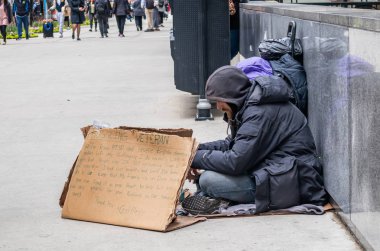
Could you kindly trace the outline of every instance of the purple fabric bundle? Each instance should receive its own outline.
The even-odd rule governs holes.
[[[273,72],[269,62],[266,60],[260,57],[252,57],[241,61],[235,66],[240,69],[244,72],[244,73],[251,81],[255,79],[256,77],[261,76],[266,76],[273,75]]]

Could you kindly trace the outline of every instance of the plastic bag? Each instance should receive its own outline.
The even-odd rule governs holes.
[[[292,55],[291,42],[291,38],[289,37],[283,37],[285,38],[277,39],[268,39],[261,42],[258,48],[260,54],[263,59],[268,60],[277,60],[283,56],[283,55],[288,54]],[[293,57],[301,57],[303,52],[301,43],[300,39],[295,39],[294,44],[294,52]]]
[[[287,35],[286,37],[279,39],[268,39],[261,42],[258,48],[260,54],[263,59],[270,60],[277,60],[286,54],[290,54],[294,58],[302,61],[302,51],[303,53],[302,47],[301,40],[296,38],[296,21],[291,21],[288,26]]]

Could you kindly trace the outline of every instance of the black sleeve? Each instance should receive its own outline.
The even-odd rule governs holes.
[[[227,138],[223,140],[219,140],[205,143],[200,144],[198,148],[200,150],[212,150],[227,151],[229,147],[231,140],[228,136]]]
[[[270,120],[264,119],[264,115],[257,114],[259,115],[255,115],[243,122],[242,126],[238,129],[234,144],[232,148],[226,151],[214,150],[198,150],[192,163],[192,168],[203,169],[236,176],[245,174],[253,168],[253,167],[266,156],[261,156],[262,152],[260,148],[265,146],[261,143],[266,136],[266,132],[265,128],[270,128]]]

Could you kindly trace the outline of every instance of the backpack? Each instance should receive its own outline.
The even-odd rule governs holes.
[[[98,2],[96,10],[98,14],[103,15],[105,14],[106,10],[106,2],[103,0],[104,1],[99,1],[99,4]]]
[[[308,107],[307,106],[308,102],[308,98],[307,81],[306,73],[303,66],[289,54],[284,54],[280,59],[276,60],[269,61],[273,71],[274,75],[280,76],[288,82],[292,88],[293,92],[294,100],[290,101],[293,103],[302,111],[305,116],[307,116]]]
[[[161,8],[164,7],[164,0],[159,0],[158,2],[158,6]]]
[[[149,9],[154,9],[154,0],[146,0],[146,8]]]

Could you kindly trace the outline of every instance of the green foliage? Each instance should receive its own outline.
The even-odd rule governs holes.
[[[9,32],[11,33],[7,33],[7,39],[17,39],[18,37],[17,31],[16,33],[14,32]],[[38,35],[34,33],[30,33],[29,35],[31,39],[32,38],[38,37]],[[22,36],[22,38],[25,38],[25,33],[23,33]],[[1,35],[0,34],[0,39],[4,38]]]

